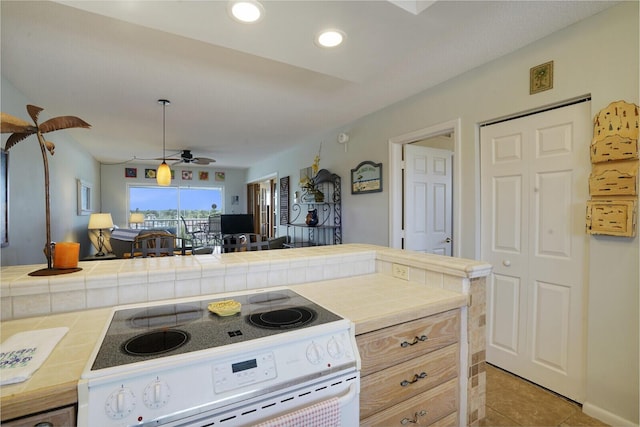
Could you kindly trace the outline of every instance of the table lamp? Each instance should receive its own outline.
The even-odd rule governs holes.
[[[142,213],[131,213],[130,216],[129,220],[130,228],[132,224],[136,224],[136,229],[140,226],[137,224],[141,224],[144,223],[145,219],[145,215]]]
[[[103,229],[109,229],[113,227],[113,221],[110,213],[94,213],[96,214],[91,214],[88,226],[88,229],[93,230],[99,230],[98,243],[98,251],[94,256],[105,256],[105,253],[103,251],[104,244],[104,240]]]

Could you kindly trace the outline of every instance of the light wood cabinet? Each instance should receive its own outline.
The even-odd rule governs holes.
[[[360,405],[361,426],[399,426],[406,425],[439,426],[458,425],[457,415],[459,402],[459,388],[458,381],[460,357],[459,335],[460,324],[459,309],[446,312],[389,327],[361,335],[356,337],[362,361]]]
[[[76,416],[75,405],[72,405],[38,414],[24,417],[10,421],[1,423],[3,427],[67,427],[76,425]]]

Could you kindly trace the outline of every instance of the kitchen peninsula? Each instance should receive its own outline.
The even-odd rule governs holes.
[[[357,337],[375,338],[380,331],[392,332],[395,325],[410,325],[419,320],[437,333],[457,325],[456,344],[445,348],[455,350],[459,376],[433,388],[444,396],[459,389],[458,406],[450,416],[453,424],[477,425],[484,416],[485,386],[484,361],[484,303],[485,279],[491,268],[488,264],[477,261],[417,253],[370,245],[350,244],[338,246],[196,256],[117,260],[105,262],[81,261],[82,272],[47,278],[34,278],[26,274],[39,266],[2,267],[2,341],[17,332],[66,325],[71,329],[37,373],[27,382],[1,387],[2,421],[52,409],[74,405],[77,399],[76,384],[113,306],[127,304],[226,293],[280,286],[285,286],[353,321]],[[365,357],[362,348],[363,368]]]

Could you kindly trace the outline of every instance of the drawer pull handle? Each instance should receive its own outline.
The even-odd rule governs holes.
[[[427,377],[427,373],[425,372],[423,372],[419,374],[415,374],[412,380],[411,381],[405,380],[404,380],[399,384],[403,387],[405,387],[416,382],[420,379],[426,378]]]
[[[406,417],[401,420],[401,425],[406,425],[410,423],[415,424],[419,423],[418,422],[418,417],[424,416],[428,413],[427,412],[426,410],[421,410],[420,412],[416,412],[413,419],[406,418]]]
[[[423,335],[419,337],[416,336],[413,341],[413,342],[410,343],[406,341],[404,341],[401,343],[401,347],[405,348],[409,346],[412,346],[418,343],[419,342],[423,342],[427,340],[429,338],[425,335]]]

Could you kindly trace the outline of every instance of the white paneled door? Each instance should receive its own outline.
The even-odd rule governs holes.
[[[585,315],[587,282],[587,236],[585,232],[585,214],[590,166],[589,151],[591,136],[590,101],[576,104],[488,126],[481,128],[481,258],[494,266],[487,285],[487,361],[579,402],[585,399],[584,373],[585,367]]]
[[[405,249],[451,256],[452,250],[452,151],[419,146],[406,143],[405,148],[405,206],[404,213]]]

